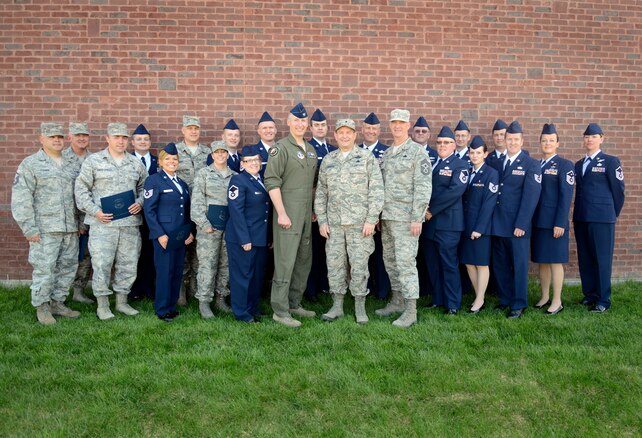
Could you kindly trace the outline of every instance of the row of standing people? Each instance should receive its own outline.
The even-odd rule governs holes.
[[[89,206],[89,208],[86,210],[92,212],[92,216],[95,216],[87,221],[90,225],[94,219],[99,222],[94,225],[102,224],[123,224],[123,228],[118,230],[119,232],[114,240],[114,236],[111,236],[111,239],[107,238],[107,234],[100,238],[100,241],[98,241],[97,235],[100,236],[102,231],[99,226],[96,233],[90,233],[91,237],[94,237],[93,244],[91,244],[88,252],[93,253],[100,250],[101,259],[107,259],[107,263],[98,263],[98,289],[95,286],[95,294],[99,301],[99,310],[98,313],[100,317],[102,315],[104,318],[109,318],[113,316],[109,310],[108,300],[105,304],[106,298],[101,298],[109,295],[108,285],[111,267],[110,264],[115,266],[114,270],[113,289],[117,293],[117,309],[124,312],[123,313],[134,314],[136,311],[126,304],[127,292],[129,288],[126,286],[127,282],[136,277],[136,274],[132,275],[131,271],[127,272],[126,267],[122,265],[124,260],[121,260],[127,252],[136,253],[136,251],[127,251],[124,248],[117,248],[121,246],[118,242],[122,240],[123,242],[122,246],[125,246],[126,242],[135,243],[140,240],[140,238],[137,239],[134,238],[133,234],[127,236],[126,231],[132,231],[131,229],[124,228],[126,221],[115,221],[112,223],[111,218],[106,217],[100,212],[97,211],[94,214],[92,209],[95,209],[95,202],[93,206]],[[452,223],[450,225],[439,226],[439,220],[432,221],[432,217],[435,216],[435,218],[445,217],[442,215],[440,216],[440,207],[437,205],[437,197],[433,195],[431,206],[429,205],[426,213],[427,222],[424,224],[424,229],[421,235],[425,237],[424,253],[428,256],[427,258],[429,260],[439,260],[440,263],[427,264],[429,268],[433,271],[433,275],[430,275],[433,280],[433,305],[442,305],[439,300],[446,297],[446,295],[452,295],[452,293],[446,294],[450,286],[447,281],[454,277],[452,275],[452,251],[449,252],[446,250],[446,247],[452,248],[451,238],[450,240],[444,238],[450,233],[456,234],[464,230],[457,230],[452,227]],[[246,154],[243,154],[243,158],[237,156],[235,160],[234,158],[236,154],[228,154],[230,148],[228,147],[212,150],[214,148],[208,149],[198,143],[198,135],[200,130],[200,123],[197,118],[188,116],[184,120],[183,134],[185,135],[185,141],[174,146],[176,148],[176,156],[181,158],[181,162],[187,161],[188,166],[181,166],[176,169],[176,173],[182,174],[177,170],[183,168],[182,180],[176,187],[180,193],[181,185],[187,185],[186,196],[190,193],[191,189],[187,183],[190,179],[193,181],[196,178],[195,166],[199,161],[205,161],[201,159],[205,158],[215,159],[217,154],[224,158],[228,156],[227,160],[219,158],[220,164],[227,164],[224,167],[228,169],[228,164],[231,167],[238,164],[247,154],[253,151],[248,151]],[[196,292],[197,297],[201,303],[201,312],[205,318],[211,315],[211,310],[209,310],[209,302],[211,302],[213,293],[211,291],[216,290],[217,291],[217,307],[220,307],[224,309],[224,297],[229,294],[229,289],[226,288],[227,280],[225,276],[226,269],[227,267],[224,262],[221,260],[223,257],[202,257],[202,269],[199,269],[199,281],[202,273],[204,278],[202,282],[198,281],[205,286],[203,288],[199,287],[199,291],[202,289],[202,293]],[[373,152],[373,157],[375,157],[380,164],[383,164],[383,156],[386,146],[378,142],[379,122],[373,113],[364,120],[362,131],[364,135],[364,145],[361,146]],[[261,159],[263,166],[260,167],[259,173],[264,173],[266,165],[268,152],[270,149],[273,152],[269,154],[277,156],[280,149],[279,147],[272,149],[269,144],[270,135],[265,135],[268,138],[267,143],[263,140],[262,132],[268,131],[268,134],[271,134],[272,142],[276,134],[276,128],[273,121],[266,112],[259,123],[258,131],[261,137],[261,141],[255,146],[255,150],[253,152],[257,152],[256,154]],[[438,158],[440,162],[436,162],[435,155],[441,156],[426,145],[420,145],[427,149],[424,149],[430,154],[431,159],[427,163],[428,165],[419,166],[417,168],[430,171],[423,173],[424,179],[431,179],[426,177],[432,172],[432,182],[439,182],[442,178],[439,177],[450,176],[451,181],[454,173],[448,166],[441,163],[441,158],[445,158],[444,162],[445,164],[450,156],[455,154],[448,154],[449,156]],[[319,140],[323,140],[325,133],[322,130],[316,131],[317,135],[314,135],[314,144],[303,143],[308,146],[309,151],[303,153],[306,162],[315,163],[315,166],[308,166],[316,171],[317,160],[321,162],[324,156],[335,148],[328,145],[325,145]],[[304,309],[300,306],[300,297],[295,296],[294,300],[289,300],[286,306],[281,298],[281,307],[279,308],[279,302],[275,309],[275,319],[281,318],[283,321],[278,321],[286,323],[286,325],[297,325],[295,321],[289,316],[289,313],[294,313],[300,316],[311,316],[311,312]],[[221,246],[224,239],[222,237],[222,231],[219,230],[212,230],[202,216],[205,214],[201,214],[200,226],[197,221],[197,227],[199,227],[199,234],[204,235],[202,240],[204,247],[209,237],[213,237],[212,241],[209,246],[209,250],[212,250],[214,248],[214,251],[218,250],[219,253],[225,254],[226,250]],[[398,290],[402,288],[402,286],[397,286],[396,289],[394,286],[400,284],[391,279],[391,283],[393,283],[393,299],[391,300],[392,308],[388,304],[387,309],[382,309],[381,314],[388,314],[401,308],[400,303],[403,301],[408,300],[405,298],[402,301],[399,296],[414,295],[412,290],[414,287],[407,284],[411,285],[415,282],[411,278],[409,283],[406,281],[406,286],[403,286],[408,293],[401,294]],[[122,153],[127,147],[126,137],[127,137],[126,128],[109,132],[107,137],[108,145],[108,150],[111,150],[112,144],[111,143],[112,140],[114,143],[113,149],[122,150]],[[233,148],[237,146],[240,139],[240,133],[237,126],[232,121],[225,127],[222,145],[233,144],[232,150],[235,151]],[[378,257],[378,254],[376,253],[371,257],[371,262],[374,259],[375,263],[371,263],[371,267],[375,267],[374,272],[376,274],[371,276],[375,281],[372,282],[371,287],[376,287],[381,285],[379,278],[385,278],[386,275],[385,270],[382,271],[382,265],[378,259],[383,259],[383,254],[379,253],[382,257]],[[440,135],[438,139],[438,150],[440,149],[440,143],[448,143],[451,147],[453,142],[456,139],[458,145],[460,142],[462,123],[459,124],[454,134],[451,132],[443,131],[444,135]],[[316,264],[311,271],[309,268],[306,271],[305,263],[296,263],[297,267],[296,289],[301,290],[300,278],[306,277],[306,280],[312,277],[315,272],[318,272]],[[622,183],[622,200],[623,201],[623,177],[621,167],[618,166],[613,169],[610,162],[607,162],[606,164],[600,164],[600,162],[597,162],[596,167],[599,169],[602,167],[606,168],[607,163],[610,166],[603,176],[609,177],[609,181],[614,178],[611,178],[611,173],[615,171],[614,175],[616,180],[621,181]],[[293,125],[295,124],[295,120],[305,121],[305,123],[299,123],[299,131],[302,131],[304,134],[308,125],[307,115],[298,119],[292,111],[288,118],[288,125],[290,126],[290,136],[286,140],[292,137]],[[427,124],[423,118],[420,118],[413,128],[413,138],[421,140],[421,134],[425,134],[425,131],[428,131],[428,137],[429,137],[429,129]],[[164,320],[171,320],[177,313],[175,306],[157,307],[157,314]],[[409,124],[405,128],[406,137],[402,143],[409,139],[407,137],[408,128],[410,126],[404,111],[404,115],[401,120],[391,120],[391,130],[394,137],[396,131],[397,133],[402,133],[404,131],[404,126],[401,127],[403,129],[395,129],[395,124],[399,125]],[[134,161],[145,166],[150,174],[153,173],[151,168],[155,161],[153,157],[149,157],[148,154],[139,154],[136,152],[135,157],[140,159],[140,161]],[[327,131],[327,123],[325,122],[325,116],[318,110],[315,113],[310,121],[310,127],[315,125],[325,125],[325,131]],[[41,137],[41,143],[44,141],[52,141],[57,144],[55,145],[54,149],[59,147],[58,143],[61,143],[58,135],[44,135],[52,132],[43,129],[43,137]],[[475,285],[478,292],[477,298],[473,304],[472,310],[479,310],[483,304],[483,294],[481,295],[482,301],[480,305],[479,298],[480,298],[480,288],[477,287],[478,281],[475,280],[476,277],[474,275],[471,275],[471,278],[473,278],[473,284]],[[52,311],[55,313],[61,314],[61,312],[68,314],[64,316],[72,315],[77,316],[77,312],[71,311],[70,309],[62,310],[55,310],[61,302],[60,300],[52,300]],[[610,301],[608,303],[604,303],[604,301],[598,302],[596,298],[598,294],[593,292],[587,293],[585,292],[588,300],[596,301],[594,303],[596,306],[602,306],[603,308],[608,308]],[[357,291],[357,295],[364,297],[368,290],[350,283],[350,291]],[[144,132],[138,132],[141,128],[139,127],[132,137],[134,145],[136,147],[137,136],[147,135],[147,143],[149,143],[149,133],[142,127]],[[511,305],[511,314],[522,309],[516,307],[519,306],[521,302],[515,306],[509,302],[507,303],[505,298],[502,304],[502,295],[500,290],[500,305]],[[291,245],[281,245],[282,248],[286,248],[285,253],[280,255],[287,258],[288,255],[294,254],[298,256],[298,253],[302,251],[290,251]],[[167,278],[160,278],[160,281],[157,281],[157,285],[169,285],[174,284],[175,287],[177,281],[174,279],[169,281]],[[80,130],[84,129],[87,133],[79,133],[78,136],[88,135],[88,131],[85,126],[81,126],[82,124],[73,124],[73,126],[70,126],[70,130],[76,129],[77,132],[80,125]],[[289,178],[284,175],[276,175],[271,178],[276,181],[277,184],[282,184]],[[168,272],[176,272],[178,265],[167,268],[167,265],[163,265],[163,269],[161,271],[165,276]],[[479,232],[476,233],[481,234],[478,238],[477,246],[480,246],[478,243],[487,240],[488,232],[482,233]],[[483,186],[478,176],[478,180],[476,181],[471,178],[470,188]],[[496,142],[496,150],[493,155],[489,155],[488,162],[492,163],[492,158],[494,155],[498,157],[501,151]],[[454,176],[461,182],[464,178],[465,175],[467,179],[468,175],[465,172],[455,173]],[[493,140],[501,133],[502,130],[510,127],[501,127],[502,129],[493,129]],[[602,287],[603,279],[605,273],[604,269],[597,269],[600,272],[601,277],[596,280]],[[453,313],[452,310],[459,308],[457,306],[450,306],[454,302],[452,300],[447,303],[447,311]],[[471,267],[475,267],[473,271],[483,271],[483,265],[470,264],[469,271]],[[352,131],[356,141],[356,128],[351,128],[345,126],[342,126],[337,129],[338,132],[340,128],[347,128],[343,130]],[[137,214],[133,212],[138,212],[138,210],[134,204],[140,205],[140,203],[136,202],[130,206],[130,209],[133,209],[130,213],[134,216]],[[112,244],[107,245],[107,257],[103,257],[106,254],[103,251],[104,247],[103,237]],[[176,211],[180,211],[182,208],[189,209],[189,202],[183,202],[182,204],[176,204],[180,206]],[[615,198],[615,205],[616,215],[619,214],[619,209],[621,209],[621,203]],[[336,308],[334,312],[324,315],[324,319],[333,319],[337,312]],[[20,186],[20,168],[16,176],[16,181],[14,181],[14,191],[17,184]],[[329,238],[333,234],[328,232],[328,229],[325,229],[323,233],[319,232],[324,238]],[[601,253],[598,251],[596,255],[591,255],[590,261],[592,263],[599,258]],[[389,257],[389,259],[385,266],[389,267],[389,270],[394,266],[394,260]],[[284,274],[279,273],[279,270],[275,270],[275,285],[278,285],[279,276]],[[555,307],[556,303],[555,300],[551,303],[551,309],[555,310],[556,308],[561,309],[561,301],[558,307]],[[154,245],[158,245],[158,236],[152,237],[150,233],[150,238],[153,240]],[[512,237],[507,236],[498,236],[498,237],[508,237],[509,241],[504,243],[507,243],[509,247],[512,245]],[[330,270],[334,274],[342,271],[335,266]],[[405,325],[408,321],[412,321],[413,318],[400,318]],[[34,286],[37,288],[43,283],[34,281],[34,286],[32,286],[32,291],[34,290]],[[334,288],[330,288],[330,291],[333,292],[333,297],[336,297],[337,294],[335,292],[337,289],[336,285]],[[62,287],[53,288],[58,290],[58,295],[63,296]],[[100,162],[97,172],[99,175],[101,172],[104,174],[106,169],[100,169]],[[41,308],[37,304],[32,292],[32,302],[34,303],[34,306]],[[251,315],[252,316],[250,319],[247,319],[247,314],[245,317],[249,322],[257,320],[253,317],[258,315]],[[330,261],[331,264],[341,259],[341,257],[338,258],[334,257]],[[281,228],[281,224],[275,224],[275,232]],[[448,279],[437,280],[446,273]],[[229,191],[228,196],[230,199],[234,196],[234,193]],[[484,273],[477,275],[483,282]],[[472,143],[474,144],[479,144],[479,139],[474,139]],[[517,176],[519,176],[521,168],[517,165]],[[465,261],[467,251],[464,251],[462,257]],[[43,151],[49,150],[43,142]],[[483,169],[477,169],[480,175],[484,173]],[[151,188],[150,200],[153,198],[153,188]],[[82,205],[89,205],[85,202],[79,202],[79,207]],[[36,266],[34,266],[34,280],[36,279]],[[215,266],[206,267],[207,263],[211,265],[212,260]],[[602,139],[601,131],[597,134],[599,139]],[[98,195],[105,187],[97,189]],[[257,260],[262,260],[266,258],[260,255]],[[610,282],[610,265],[608,267],[608,274]],[[161,197],[161,192],[157,191],[156,196]],[[129,172],[128,177],[132,178],[133,172]],[[494,185],[498,191],[497,187],[501,187],[500,183]],[[99,199],[101,197],[97,195],[94,195],[94,199]],[[501,256],[501,252],[498,253],[497,259],[499,260]],[[495,253],[495,242],[493,243],[493,253]],[[183,260],[183,257],[176,257],[176,260]],[[236,266],[230,272],[237,272]],[[285,291],[287,295],[291,295],[290,290]],[[503,264],[495,263],[494,266],[502,266]],[[399,169],[394,171],[397,173],[407,173],[407,172],[399,172]],[[375,248],[377,247],[377,240],[375,235]],[[318,281],[312,281],[312,284],[319,284]],[[109,137],[121,137],[118,142],[117,139]],[[256,261],[249,264],[253,266],[256,265]],[[284,294],[283,288],[281,289],[281,294],[282,297]],[[201,247],[201,238],[197,247]],[[351,265],[356,262],[352,261],[350,264],[354,270],[354,266]],[[96,283],[96,273],[94,274],[94,282]],[[518,255],[523,254],[523,251],[518,251]],[[251,162],[248,167],[253,167],[254,165]],[[267,245],[267,240],[263,243],[264,247]],[[303,113],[299,112],[297,114],[301,115],[306,112],[303,110]],[[442,221],[444,224],[448,224],[449,221]],[[259,272],[264,272],[263,269],[257,269]],[[150,193],[147,191],[145,192],[145,197]],[[267,223],[267,215],[263,222]],[[427,199],[430,199],[430,193],[428,193]],[[576,231],[577,231],[577,222],[582,222],[581,220],[576,222]],[[234,257],[234,260],[240,260],[240,258]],[[275,302],[273,298],[273,308],[275,307]],[[552,171],[549,171],[549,175],[553,175]],[[479,239],[479,237],[486,237],[486,239]],[[279,254],[275,247],[275,254]],[[514,160],[519,153],[513,156]],[[385,175],[385,166],[382,166]],[[266,213],[269,211],[269,207],[266,208]],[[352,248],[352,245],[347,245],[348,248]],[[123,159],[125,155],[121,155],[120,158]],[[516,172],[514,171],[511,173],[515,176]],[[413,224],[417,222],[411,222],[411,229]],[[553,280],[555,284],[555,277],[553,274]],[[514,134],[520,134],[521,139],[521,133],[515,132]],[[470,153],[477,148],[472,148]],[[145,155],[147,155],[148,160],[145,160]],[[398,273],[394,276],[398,278],[399,276]],[[100,288],[100,284],[104,285],[103,288]],[[464,123],[465,131],[468,131]],[[280,160],[274,160],[276,164]],[[332,248],[336,248],[336,245],[332,245]],[[352,272],[352,276],[355,276],[355,272]],[[517,285],[517,279],[515,285],[519,288],[519,285]],[[455,304],[457,304],[457,298],[455,298]],[[274,210],[277,212],[277,217],[279,209]],[[215,282],[216,288],[212,287]],[[189,213],[183,215],[188,217]],[[390,158],[393,157],[393,154],[390,154]],[[568,208],[565,214],[568,215]],[[165,297],[167,294],[160,294]],[[313,134],[315,134],[315,131],[313,127]],[[183,149],[183,154],[181,154],[181,149]],[[268,189],[270,189],[270,184],[268,184]],[[394,202],[389,202],[389,204],[394,204]],[[423,217],[419,223],[423,222]],[[314,240],[312,240],[312,245],[314,245]],[[144,257],[140,257],[142,262]],[[580,267],[582,272],[582,262]],[[498,277],[502,275],[496,270],[499,274]],[[445,148],[445,151],[448,151],[448,148]],[[442,169],[439,166],[446,167]],[[305,224],[305,220],[302,221],[302,223]],[[239,221],[233,221],[234,224]],[[366,231],[363,231],[365,237]],[[214,236],[209,236],[210,234],[214,234]],[[603,162],[606,158],[601,159]],[[132,264],[128,263],[131,268]],[[46,320],[51,321],[53,318]],[[498,124],[494,128],[498,128]],[[309,148],[309,146],[313,146],[313,148]],[[404,158],[406,158],[406,154],[404,154]],[[596,174],[600,174],[599,170]],[[322,179],[320,174],[320,182]],[[568,174],[566,181],[568,182]],[[570,184],[572,192],[572,184]],[[489,192],[491,187],[489,184]],[[385,216],[385,208],[384,208],[384,216]],[[96,294],[96,290],[98,290],[98,294]],[[403,312],[405,316],[407,312]],[[414,318],[416,320],[416,312]],[[363,321],[363,317],[357,319],[361,319]],[[267,124],[268,129],[265,129]],[[501,192],[498,193],[498,195],[501,195]],[[319,221],[320,225],[323,222]],[[318,254],[315,252],[315,257]],[[264,262],[259,263],[259,266]],[[231,278],[230,283],[233,283]],[[510,291],[509,294],[504,294],[510,296]],[[122,165],[122,161],[120,163],[117,163]],[[203,173],[205,175],[204,171],[199,173]],[[139,188],[137,183],[137,190]],[[218,280],[216,279],[218,273]],[[609,284],[609,291],[610,291],[610,284]],[[282,312],[279,314],[278,310]],[[297,144],[298,147],[302,146]],[[155,255],[158,251],[154,252]],[[292,118],[292,124],[290,123]],[[116,135],[116,134],[122,134],[122,135]],[[400,137],[403,140],[403,136]],[[147,146],[147,150],[150,148]],[[141,149],[144,152],[144,148]],[[104,162],[104,156],[102,165]],[[222,184],[224,187],[226,184]],[[507,202],[505,204],[511,204]],[[382,221],[382,225],[385,221]],[[321,229],[321,225],[318,228]],[[410,234],[413,235],[413,231]],[[424,241],[424,237],[421,240]],[[578,241],[578,245],[581,243]],[[444,242],[448,242],[446,245]],[[92,247],[96,247],[92,250]],[[30,261],[33,259],[30,257]],[[163,263],[157,263],[159,265]],[[286,269],[286,275],[287,275],[287,269]],[[171,299],[170,301],[176,301]],[[238,312],[234,311],[238,315]],[[518,316],[521,315],[521,311]],[[293,111],[298,107],[294,108]],[[283,171],[285,168],[280,170]],[[212,173],[211,169],[209,172]],[[174,290],[177,288],[173,287]],[[557,133],[555,136],[557,138]],[[426,143],[427,143],[427,138],[426,138]],[[526,261],[526,266],[527,266],[527,261]],[[305,208],[302,211],[305,211]],[[565,233],[568,236],[568,233]],[[185,246],[182,246],[185,249]],[[202,212],[202,208],[200,210]]]

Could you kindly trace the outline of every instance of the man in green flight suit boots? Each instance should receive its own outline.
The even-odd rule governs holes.
[[[308,115],[303,105],[300,103],[291,109],[287,121],[289,135],[275,144],[270,150],[264,178],[266,187],[274,206],[274,217],[273,230],[275,267],[271,295],[274,320],[289,327],[299,327],[301,322],[292,318],[292,314],[303,317],[315,317],[315,312],[304,309],[301,303],[311,265],[311,221],[314,183],[317,166],[317,156],[312,146],[304,138],[308,123]]]

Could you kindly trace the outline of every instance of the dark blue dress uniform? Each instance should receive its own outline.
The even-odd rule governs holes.
[[[237,153],[230,153],[229,158],[228,156],[227,164],[229,168],[238,173],[240,173],[240,155]],[[211,158],[208,158],[208,166],[210,163]]]
[[[265,146],[261,140],[260,139],[256,145],[248,145],[244,147],[251,147],[257,150],[258,150],[262,163],[261,164],[261,168],[259,172],[259,175],[263,178],[268,159],[269,158],[268,151]]]
[[[141,250],[137,266],[137,276],[129,295],[130,298],[135,299],[145,297],[150,298],[154,298],[155,282],[154,253],[153,244],[149,237],[149,228],[143,213],[143,224],[139,227],[142,240]],[[157,156],[149,153],[150,165],[148,171],[148,175],[152,175],[158,172],[158,161]]]
[[[500,174],[502,173],[502,169],[506,154],[506,150],[498,156],[496,151],[492,151],[494,152],[489,153],[484,162],[489,166],[493,168]]]
[[[270,220],[271,202],[268,193],[258,180],[246,171],[231,177],[228,193],[228,200],[229,218],[225,232],[225,239],[227,247],[230,275],[231,304],[234,315],[237,320],[251,322],[260,315],[259,303],[262,285],[265,273],[268,250],[268,246],[271,242],[271,227]],[[242,245],[251,243],[252,247],[250,251],[244,251]]]
[[[155,313],[161,317],[168,315],[175,314],[182,279],[185,254],[185,246],[182,245],[172,250],[163,249],[158,241],[158,237],[165,235],[190,222],[190,198],[188,186],[185,182],[177,178],[179,184],[182,189],[182,194],[165,172],[162,170],[157,173],[148,177],[145,182],[145,187],[144,213],[150,230],[149,239],[153,240],[154,250],[154,260],[156,271]],[[196,232],[192,228],[192,233]]]
[[[531,260],[536,263],[550,264],[567,263],[569,256],[569,214],[575,177],[573,163],[556,155],[547,160],[541,168],[542,174],[541,194],[533,218],[533,231],[531,241]],[[558,238],[553,237],[553,227],[559,227],[565,230],[565,234]]]
[[[312,301],[316,301],[319,291],[325,291],[329,290],[329,285],[327,277],[327,269],[325,249],[326,239],[320,235],[318,222],[314,221],[311,228],[312,244],[312,264],[305,293],[306,298]],[[338,149],[329,143],[320,144],[316,139],[312,138],[308,141],[314,148],[317,155],[318,164],[317,168],[319,168],[323,159],[328,153]]]
[[[580,274],[585,301],[608,309],[611,304],[611,276],[614,245],[615,223],[623,207],[625,196],[624,174],[619,159],[599,151],[590,161],[584,173],[582,172],[585,159],[575,162],[576,190],[573,218]]]
[[[465,226],[460,245],[460,262],[467,265],[484,266],[489,266],[490,262],[491,242],[490,238],[492,217],[497,201],[499,182],[499,176],[496,170],[485,163],[480,168],[470,174],[468,187],[462,198],[463,204]],[[472,241],[471,237],[472,232],[479,232],[482,236]]]
[[[459,159],[463,161],[467,164],[469,168],[472,167],[472,164],[469,158],[468,153],[468,148],[464,149],[463,153],[461,153],[457,151],[455,151],[455,153]]]
[[[436,150],[432,148],[428,145],[426,145],[425,148],[426,152],[429,156],[431,164],[433,167],[438,158],[438,154]]]
[[[383,249],[381,236],[381,232],[375,229],[375,232],[373,236],[375,244],[375,249],[368,262],[369,270],[368,289],[379,299],[384,300],[388,297],[391,285],[389,277],[387,273],[383,259]],[[383,153],[390,147],[379,141],[371,151],[381,166]],[[367,150],[368,145],[362,144],[358,146]]]
[[[514,312],[528,307],[528,269],[529,247],[533,214],[537,205],[541,190],[541,171],[539,162],[531,158],[522,150],[506,168],[500,172],[500,186],[498,192],[497,204],[493,213],[491,233],[493,237],[491,245],[492,249],[493,271],[497,282],[496,286],[498,293],[500,306],[509,306]],[[515,227],[525,231],[525,235],[521,237],[514,237]]]
[[[458,158],[453,154],[436,164],[432,171],[432,193],[428,209],[432,215],[431,219],[423,224],[422,235],[424,256],[433,290],[433,305],[444,306],[449,309],[459,310],[461,303],[462,292],[459,272],[458,249],[461,233],[464,229],[464,221],[462,197],[467,187],[469,173],[467,164]]]

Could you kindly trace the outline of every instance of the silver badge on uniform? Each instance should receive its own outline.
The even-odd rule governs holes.
[[[489,191],[492,193],[497,193],[498,189],[498,185],[494,184],[491,182],[489,182]]]
[[[542,175],[534,174],[534,178],[537,183],[541,184],[542,179]]]
[[[465,170],[461,172],[459,176],[459,179],[462,184],[466,184],[468,181],[468,172],[469,171]]]
[[[429,159],[425,158],[427,159],[423,159],[420,164],[421,166],[421,171],[423,175],[428,175],[431,173],[432,169]]]
[[[153,195],[153,189],[149,189],[144,191],[144,198],[147,199],[151,198]]]
[[[566,175],[566,180],[567,184],[572,185],[574,185],[574,171],[568,171]]]
[[[305,155],[304,156],[303,152],[299,151],[297,153],[297,157],[300,159],[304,159]]]
[[[619,166],[615,171],[616,178],[621,181],[625,180],[624,179],[623,171],[621,166]]]
[[[233,185],[229,187],[228,194],[228,198],[231,200],[233,200],[237,198],[238,196],[238,187],[234,185]]]

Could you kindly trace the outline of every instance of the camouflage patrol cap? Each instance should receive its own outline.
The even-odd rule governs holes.
[[[41,123],[40,127],[41,135],[47,137],[51,137],[60,136],[64,137],[64,128],[62,124],[56,123]]]
[[[391,111],[390,118],[390,122],[394,121],[398,121],[409,122],[410,120],[410,112],[407,110],[399,109],[395,109]]]
[[[127,126],[125,123],[109,123],[107,129],[107,131],[108,135],[113,136],[120,136],[129,137]]]
[[[90,133],[87,123],[75,122],[70,122],[69,125],[69,133],[74,135],[83,134],[89,135]]]
[[[350,119],[341,119],[336,122],[335,128],[335,132],[341,128],[342,127],[347,127],[353,130],[354,131],[356,131],[356,125],[354,121]]]
[[[212,152],[216,152],[218,150],[222,149],[228,152],[229,152],[229,150],[225,142],[221,140],[216,140],[211,143],[211,150]]]
[[[199,117],[192,115],[183,115],[183,127],[192,126],[196,126],[200,128],[201,126]]]

